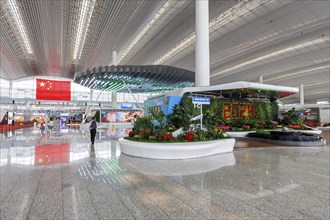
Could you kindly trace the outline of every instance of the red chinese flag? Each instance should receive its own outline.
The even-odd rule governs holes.
[[[58,144],[54,145],[50,144],[45,144],[47,145],[36,146],[35,149],[35,166],[46,165],[62,163],[69,163],[70,161],[70,145],[68,144]]]
[[[40,79],[36,79],[36,99],[47,100],[71,100],[71,81],[64,81],[52,80]]]

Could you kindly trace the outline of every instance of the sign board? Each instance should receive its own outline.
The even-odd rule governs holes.
[[[195,104],[202,104],[209,105],[210,103],[210,98],[202,97],[192,97],[192,103]]]
[[[162,111],[166,114],[165,115],[171,114],[173,111],[173,107],[176,105],[180,104],[180,102],[182,98],[181,96],[161,96],[163,97],[159,97],[151,98],[145,101],[144,104],[145,110],[144,115],[149,117],[153,116],[151,114],[151,110],[153,109],[158,112]]]
[[[122,103],[121,106],[122,109],[133,109],[133,104],[131,103]]]
[[[195,105],[199,105],[196,107],[200,108],[200,127],[201,131],[203,129],[202,124],[203,115],[202,110],[202,105],[209,105],[210,103],[210,98],[202,97],[192,97],[192,103]]]

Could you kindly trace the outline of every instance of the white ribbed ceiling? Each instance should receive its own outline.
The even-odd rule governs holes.
[[[57,76],[73,78],[75,72],[82,72],[89,68],[112,65],[112,51],[117,51],[118,65],[143,65],[158,64],[169,65],[194,71],[195,7],[195,0],[172,0],[166,1],[134,0],[6,0],[0,0],[1,55],[0,78],[15,79],[40,75]],[[329,100],[329,14],[330,8],[328,0],[287,0],[279,1],[257,0],[209,0],[210,22],[211,84],[218,84],[242,80],[256,82],[262,76],[265,83],[289,86],[305,85],[305,103],[314,103],[319,100]],[[298,102],[299,97],[297,96],[283,101],[291,103]]]

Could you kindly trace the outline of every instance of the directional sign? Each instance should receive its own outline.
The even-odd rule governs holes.
[[[203,104],[207,105],[210,104],[210,98],[200,97],[192,97],[192,103],[195,104]]]
[[[121,106],[122,109],[133,109],[133,104],[131,103],[122,103]]]

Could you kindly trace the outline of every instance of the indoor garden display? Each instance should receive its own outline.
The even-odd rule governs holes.
[[[158,112],[154,110],[151,111],[152,115],[152,118],[148,117],[138,117],[131,132],[129,132],[129,137],[125,138],[128,140],[147,142],[195,142],[213,140],[222,139],[226,137],[223,133],[223,129],[217,127],[213,124],[209,124],[205,123],[205,126],[201,130],[199,126],[192,125],[190,119],[191,115],[181,109],[182,114],[172,114],[167,117],[172,119],[175,118],[176,125],[166,122],[166,117],[163,111]],[[180,133],[174,137],[173,132],[177,127],[181,126],[184,128],[182,133]]]

